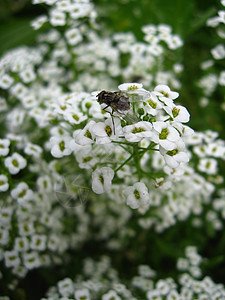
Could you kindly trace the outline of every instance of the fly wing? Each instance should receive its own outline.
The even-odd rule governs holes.
[[[141,89],[130,90],[126,91],[127,98],[128,96],[129,98],[129,102],[135,102],[146,101],[150,99],[151,94],[150,92],[146,90],[141,88]]]

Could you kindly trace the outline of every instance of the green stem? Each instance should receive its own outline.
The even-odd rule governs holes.
[[[140,158],[138,148],[138,144],[135,143],[133,146],[133,153],[135,160],[136,167],[138,176],[138,181],[140,181],[141,177],[141,171],[140,162]]]
[[[134,152],[132,155],[131,153],[131,156],[118,167],[115,171],[116,172],[122,168],[128,161],[130,161],[135,154]]]

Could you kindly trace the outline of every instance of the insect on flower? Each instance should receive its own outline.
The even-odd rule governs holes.
[[[138,121],[136,117],[131,115],[132,114],[128,114],[128,110],[129,111],[131,106],[131,102],[143,101],[147,97],[143,97],[143,93],[142,95],[134,95],[129,93],[121,92],[123,91],[109,92],[108,92],[104,90],[97,95],[98,99],[97,101],[101,104],[106,104],[106,106],[102,109],[110,113],[112,117],[112,120],[114,132],[115,135],[115,127],[113,115],[114,112],[118,113],[123,119],[126,115],[126,118],[130,123]],[[106,110],[109,106],[111,108],[111,112],[110,112]]]

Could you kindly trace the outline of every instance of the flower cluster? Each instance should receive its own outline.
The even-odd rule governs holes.
[[[189,300],[194,299],[223,299],[225,296],[225,290],[223,285],[214,283],[210,277],[204,277],[202,280],[193,278],[187,273],[183,272],[177,282],[170,277],[162,279],[156,280],[156,272],[147,265],[138,265],[138,274],[125,283],[120,278],[118,272],[112,268],[109,257],[104,256],[97,262],[89,258],[86,259],[84,263],[84,276],[73,281],[69,278],[63,279],[57,283],[57,286],[51,287],[48,292],[46,299],[60,299],[60,297],[66,297],[72,299],[79,300],[84,299],[88,300],[93,298],[105,300],[116,299],[114,300],[129,299],[135,300],[144,299],[148,300],[159,299],[165,299],[172,300],[185,299]],[[193,264],[198,264],[198,261],[202,261],[202,257],[197,254],[191,246],[187,248],[187,254],[191,259]]]
[[[33,29],[44,30],[38,35],[36,47],[20,47],[4,54],[0,60],[0,119],[1,125],[0,148],[0,190],[1,194],[0,223],[0,258],[1,264],[0,283],[9,296],[23,280],[29,280],[29,271],[51,270],[55,284],[47,292],[46,299],[108,299],[224,299],[224,285],[216,284],[208,276],[201,279],[204,273],[200,268],[202,260],[195,246],[188,246],[185,251],[185,258],[179,258],[182,254],[174,248],[174,238],[180,244],[182,225],[190,231],[200,232],[204,229],[207,233],[202,239],[222,231],[225,215],[225,190],[221,188],[224,179],[220,174],[220,161],[225,159],[225,144],[216,131],[195,132],[187,124],[191,116],[178,97],[181,83],[178,77],[183,68],[176,58],[176,50],[184,44],[179,36],[172,33],[172,28],[167,25],[146,25],[141,29],[144,34],[143,41],[138,41],[132,33],[114,33],[110,39],[96,21],[97,15],[93,4],[87,0],[32,0],[34,4],[45,4],[49,7],[48,14],[39,17],[32,22]],[[160,279],[161,273],[153,270],[149,265],[157,269],[168,255],[175,265],[175,255],[178,270],[183,272],[179,280],[166,276]],[[204,89],[205,97],[211,96],[218,83],[223,86],[224,73],[219,76],[210,73],[199,82]],[[220,45],[212,50],[212,57],[218,61],[224,57],[224,47]],[[126,281],[119,277],[120,269],[132,265]],[[224,12],[219,12],[219,16],[209,24],[223,25]],[[211,68],[211,61],[202,63],[202,69]],[[111,255],[118,270],[112,267],[107,255]],[[138,266],[138,275],[134,276],[133,268]],[[80,269],[81,261],[84,261],[84,270]],[[96,260],[86,258],[95,255]],[[107,254],[98,261],[102,253]]]

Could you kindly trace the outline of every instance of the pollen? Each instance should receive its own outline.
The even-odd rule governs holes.
[[[102,184],[104,184],[104,179],[102,175],[101,176],[100,174],[99,179]]]
[[[140,127],[135,127],[132,131],[132,133],[137,134],[135,133],[145,132],[146,130],[144,128]]]
[[[105,128],[105,130],[108,136],[110,137],[112,134],[112,130],[110,126],[108,124]]]
[[[59,143],[59,147],[62,152],[65,150],[65,142],[63,141]]]
[[[169,98],[169,94],[163,91],[160,92],[167,98]]]
[[[84,163],[88,162],[93,158],[90,156],[86,157],[83,159],[83,161]]]
[[[21,191],[18,195],[19,198],[21,198],[25,196],[26,194],[26,189],[25,189]]]
[[[66,105],[62,105],[59,107],[63,110],[67,109],[66,108]]]
[[[173,156],[177,154],[178,153],[178,149],[173,149],[175,150],[168,151],[167,153],[169,156]]]
[[[135,85],[130,85],[132,86],[128,87],[128,90],[134,90],[139,88]]]
[[[173,117],[175,118],[179,115],[180,109],[177,109],[175,106],[172,111]]]
[[[19,166],[18,161],[14,159],[13,161],[12,159],[12,162],[13,166],[18,167]]]
[[[162,129],[161,133],[159,135],[159,139],[166,139],[169,133],[169,132],[167,128],[163,128],[165,129]]]
[[[79,117],[75,114],[74,113],[72,117],[77,121],[79,121]]]
[[[89,130],[88,129],[84,135],[86,137],[90,139],[92,139],[92,136]]]
[[[140,194],[137,189],[136,191],[135,189],[134,194],[137,200],[138,199],[139,201],[140,197]]]
[[[156,103],[151,100],[149,100],[147,101],[150,106],[154,109],[156,109],[157,105]]]

